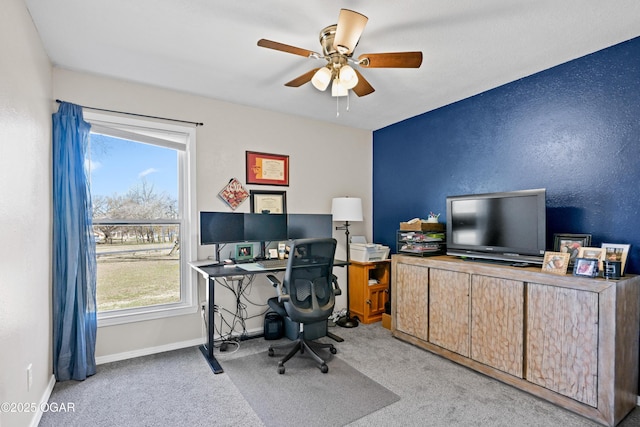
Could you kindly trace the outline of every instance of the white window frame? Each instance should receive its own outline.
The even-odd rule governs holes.
[[[181,213],[180,246],[180,270],[181,302],[101,312],[97,313],[98,327],[136,322],[196,313],[198,309],[197,292],[197,275],[188,263],[197,254],[197,233],[196,178],[196,125],[178,124],[113,114],[100,113],[92,111],[83,111],[84,119],[92,125],[91,130],[93,132],[169,148],[177,149],[179,158],[178,175],[179,194],[178,207]],[[158,133],[164,133],[164,138],[157,138]]]

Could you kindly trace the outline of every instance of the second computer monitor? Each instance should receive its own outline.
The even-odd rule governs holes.
[[[274,241],[282,241],[287,240],[288,236],[287,231],[287,215],[283,214],[259,214],[245,214],[244,219],[244,241],[257,241],[261,242]]]

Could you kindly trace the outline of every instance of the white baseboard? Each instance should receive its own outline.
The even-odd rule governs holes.
[[[56,382],[54,375],[51,375],[50,379],[44,392],[40,400],[37,411],[36,410],[30,424],[30,427],[38,427],[43,414],[42,409],[48,401],[50,397]]]
[[[202,338],[168,344],[160,346],[140,349],[132,351],[96,357],[96,365],[97,365],[149,355],[184,348],[203,345],[206,341],[206,338],[202,337]],[[263,328],[259,327],[246,331],[248,336],[252,337],[263,333]],[[240,333],[235,332],[231,334],[236,337],[241,337]],[[219,338],[219,335],[214,338]]]
[[[201,337],[196,339],[173,343],[160,346],[140,349],[127,352],[120,353],[96,357],[96,365],[134,358],[169,351],[190,347],[202,345],[204,341]]]

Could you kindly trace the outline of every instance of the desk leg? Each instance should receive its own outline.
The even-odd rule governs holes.
[[[214,356],[214,315],[215,311],[214,308],[215,304],[214,293],[215,281],[213,277],[208,277],[208,318],[207,320],[208,330],[207,346],[206,351],[203,345],[200,349],[210,366],[215,375],[224,372],[218,361]]]

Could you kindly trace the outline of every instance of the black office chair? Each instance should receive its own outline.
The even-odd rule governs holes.
[[[304,239],[294,240],[290,248],[289,260],[282,283],[274,275],[266,275],[278,292],[278,296],[268,300],[268,304],[274,311],[301,325],[297,339],[292,343],[278,346],[270,345],[268,353],[272,358],[275,354],[274,349],[291,346],[289,353],[278,362],[278,372],[282,375],[285,371],[284,364],[299,351],[303,354],[306,350],[317,362],[322,373],[328,373],[328,367],[316,350],[327,347],[333,355],[337,352],[333,344],[320,343],[305,338],[304,326],[320,322],[326,322],[332,313],[335,305],[335,296],[341,294],[341,290],[337,282],[337,278],[332,272],[336,246],[336,240],[330,238]]]

